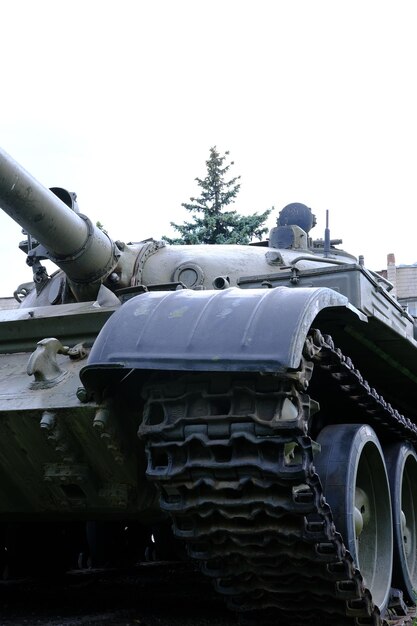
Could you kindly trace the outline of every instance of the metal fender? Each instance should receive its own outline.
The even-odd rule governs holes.
[[[284,286],[271,289],[244,289],[234,288],[218,291],[203,291],[181,290],[173,292],[150,292],[132,298],[116,311],[106,323],[95,341],[86,367],[81,371],[81,379],[86,386],[93,385],[100,369],[102,376],[106,377],[105,369],[117,369],[203,371],[241,371],[278,372],[299,366],[304,342],[311,325],[320,311],[329,307],[351,308],[346,297],[328,288],[289,288]]]

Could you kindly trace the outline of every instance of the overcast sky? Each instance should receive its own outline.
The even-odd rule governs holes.
[[[398,263],[416,263],[417,191],[416,187],[417,105],[416,72],[417,48],[415,1],[355,0],[122,0],[114,1],[0,0],[1,42],[0,145],[46,186],[61,186],[77,192],[81,211],[104,224],[114,239],[135,240],[173,234],[168,223],[190,218],[181,205],[198,191],[193,178],[204,175],[210,146],[229,152],[235,163],[230,173],[242,177],[241,191],[234,206],[241,213],[261,212],[273,205],[277,211],[294,200],[309,205],[319,220],[313,236],[323,236],[326,209],[330,210],[331,237],[343,239],[343,248],[356,255],[364,254],[366,266],[376,270],[386,266],[386,254],[394,251]],[[17,250],[21,230],[4,213],[0,216],[1,248],[0,295],[10,295],[19,283],[32,279],[23,254]],[[274,226],[276,214],[267,225]]]

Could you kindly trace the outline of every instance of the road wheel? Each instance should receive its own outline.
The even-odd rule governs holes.
[[[384,450],[390,485],[393,513],[394,547],[393,580],[393,586],[403,590],[405,600],[414,604],[416,600],[417,586],[417,455],[411,444],[397,443],[385,447]]]
[[[315,459],[316,470],[322,482],[326,500],[330,504],[337,530],[342,534],[344,541],[363,577],[365,584],[371,592],[374,602],[383,612],[387,605],[390,591],[393,556],[393,537],[390,492],[383,454],[377,437],[372,428],[366,425],[350,424],[340,424],[324,428],[317,438],[322,450]]]

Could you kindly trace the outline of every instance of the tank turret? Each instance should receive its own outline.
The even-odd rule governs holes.
[[[75,301],[87,301],[96,299],[100,290],[102,299],[105,291],[109,302],[109,293],[139,286],[169,285],[171,290],[179,286],[195,289],[224,289],[238,285],[243,277],[275,274],[279,264],[282,270],[290,264],[301,248],[306,256],[305,263],[322,263],[319,250],[311,247],[308,232],[315,222],[310,209],[297,203],[283,210],[278,227],[271,231],[269,245],[265,242],[264,246],[166,246],[163,241],[146,240],[135,244],[114,241],[85,215],[79,214],[74,195],[61,188],[46,189],[6,153],[0,150],[0,207],[28,233],[28,241],[20,246],[27,254],[27,263],[32,267],[35,291],[21,303],[25,306],[41,306]],[[52,261],[62,270],[49,278],[41,262],[44,258]],[[356,260],[338,250],[333,250],[339,259],[349,263]],[[25,282],[22,298],[28,289]],[[282,252],[275,252],[275,248],[283,248]]]

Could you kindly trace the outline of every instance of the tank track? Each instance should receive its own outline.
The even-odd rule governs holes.
[[[313,330],[306,340],[301,368],[281,376],[241,374],[195,374],[156,380],[147,386],[144,418],[138,434],[145,440],[148,459],[147,475],[160,489],[162,509],[171,515],[175,535],[185,541],[190,556],[198,560],[204,573],[213,578],[217,590],[226,596],[229,607],[242,613],[243,621],[304,626],[313,618],[316,625],[360,626],[379,625],[384,623],[361,576],[334,525],[330,508],[324,498],[320,481],[314,467],[314,443],[309,434],[313,415],[319,407],[306,393],[314,366],[337,383],[339,389],[353,400],[363,421],[401,437],[417,442],[417,426],[394,409],[367,383],[348,358],[335,348],[330,337]]]

